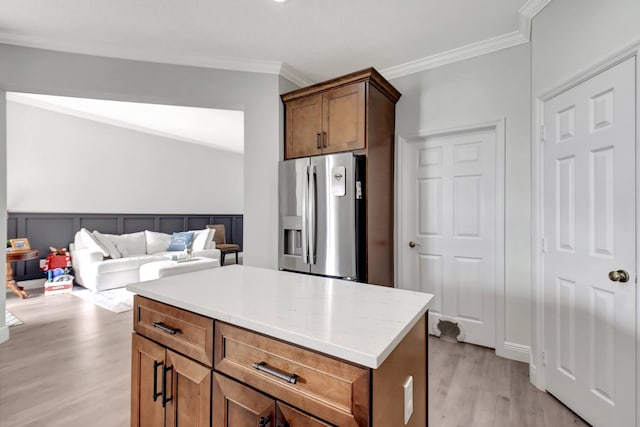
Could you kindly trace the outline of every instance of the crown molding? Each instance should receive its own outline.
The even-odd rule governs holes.
[[[447,51],[434,55],[384,69],[380,71],[383,76],[389,80],[427,70],[500,50],[528,42],[528,39],[523,36],[519,30],[489,39],[474,43]]]
[[[20,93],[8,92],[6,95],[6,100],[70,116],[105,124],[152,135],[202,146],[218,150],[242,154],[244,151],[244,146],[240,149],[233,149],[215,144],[189,138],[126,122],[101,116],[51,103],[37,99],[22,96]]]
[[[531,36],[531,25],[533,18],[545,8],[552,0],[529,0],[518,10],[519,16],[519,28],[521,33],[527,37],[529,40]]]
[[[218,69],[273,74],[279,74],[282,66],[280,61],[272,61],[231,58],[181,54],[177,55],[168,55],[165,51],[159,50],[154,51],[131,49],[124,47],[115,48],[111,45],[90,43],[75,43],[71,44],[33,37],[20,36],[0,31],[0,43],[70,53],[138,61]]]
[[[519,22],[518,23],[518,30],[440,53],[381,70],[381,74],[389,80],[427,70],[471,58],[530,42],[531,32],[531,23],[533,18],[549,4],[551,0],[528,0],[518,11]]]
[[[317,82],[312,80],[294,68],[283,62],[281,66],[279,74],[284,78],[285,78],[299,87],[304,87],[312,85]]]

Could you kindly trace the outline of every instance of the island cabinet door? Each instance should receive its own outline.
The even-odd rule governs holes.
[[[321,421],[294,408],[279,401],[276,404],[276,427],[331,427],[332,425]]]
[[[274,427],[275,400],[265,395],[217,373],[213,373],[213,427]]]
[[[211,369],[167,349],[166,354],[165,381],[167,393],[165,397],[166,413],[166,427],[182,426],[197,427],[211,426],[211,381],[212,373]]]
[[[161,391],[162,379],[162,371],[165,364],[165,348],[134,333],[132,339],[132,352],[131,423],[131,427],[164,427],[164,409],[162,405]]]

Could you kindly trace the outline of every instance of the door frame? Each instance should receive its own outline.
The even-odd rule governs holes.
[[[599,62],[579,72],[568,80],[536,96],[533,100],[533,120],[534,128],[532,134],[531,154],[532,162],[532,233],[531,264],[532,302],[533,306],[532,317],[532,331],[533,335],[530,368],[530,382],[539,389],[546,390],[545,368],[543,351],[545,342],[544,329],[544,287],[543,234],[544,194],[543,190],[544,142],[544,104],[553,98],[606,71],[631,58],[635,58],[636,68],[636,223],[636,267],[640,266],[640,174],[637,169],[640,164],[640,109],[638,103],[640,99],[640,40]],[[640,293],[637,288],[637,276],[636,279],[636,396],[640,396],[640,344],[638,340],[640,328]],[[640,407],[636,406],[636,425],[640,426]]]
[[[402,231],[405,225],[403,218],[404,211],[401,201],[401,196],[407,184],[402,173],[405,165],[403,163],[404,155],[410,144],[416,143],[425,139],[463,133],[470,133],[491,130],[495,132],[495,178],[496,200],[495,284],[495,352],[499,356],[528,363],[530,356],[529,347],[505,341],[506,330],[505,307],[505,175],[506,117],[496,120],[471,124],[467,124],[449,128],[439,128],[422,130],[412,134],[398,135],[395,157],[395,177],[397,184],[394,198],[395,210],[394,247],[396,255],[394,259],[394,267],[396,274],[395,281],[398,285],[402,282],[404,273],[400,268],[400,261],[403,257],[408,256],[408,250],[402,242]]]

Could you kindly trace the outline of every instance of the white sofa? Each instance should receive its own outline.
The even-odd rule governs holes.
[[[141,265],[151,262],[165,260],[177,256],[184,256],[184,251],[168,250],[173,236],[168,234],[148,231],[119,235],[109,235],[82,229],[76,233],[74,241],[70,246],[73,267],[76,282],[84,287],[94,291],[98,291],[120,287],[140,281],[139,270]],[[216,249],[213,237],[215,230],[211,229],[190,231],[194,234],[192,250],[192,256],[220,259],[220,251]]]

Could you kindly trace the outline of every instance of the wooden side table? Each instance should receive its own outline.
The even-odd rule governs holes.
[[[28,297],[28,294],[22,286],[18,286],[16,281],[15,281],[13,269],[11,264],[14,262],[35,259],[39,257],[39,251],[36,249],[30,249],[26,250],[16,250],[6,253],[6,287],[23,299]]]

